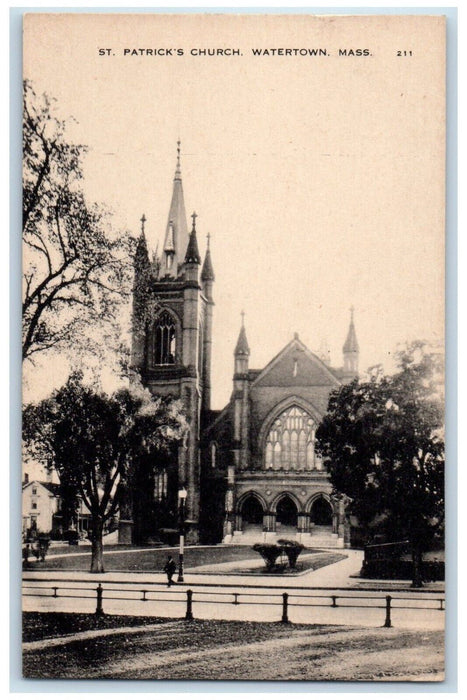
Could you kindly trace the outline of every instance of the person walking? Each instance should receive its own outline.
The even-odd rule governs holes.
[[[166,573],[168,582],[167,584],[169,588],[173,583],[172,579],[175,573],[176,569],[176,565],[174,561],[171,556],[170,557],[169,555],[166,563],[164,567],[164,572]]]

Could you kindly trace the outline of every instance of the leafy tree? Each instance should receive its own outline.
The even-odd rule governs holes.
[[[443,404],[440,396],[442,371],[440,355],[430,351],[422,342],[416,342],[398,353],[399,371],[390,377],[377,373],[367,382],[354,381],[341,387],[330,395],[327,413],[317,431],[317,445],[336,491],[347,495],[352,501],[352,511],[367,529],[377,522],[392,537],[408,539],[411,545],[413,564],[413,586],[421,585],[421,568],[422,554],[430,547],[434,534],[441,533],[444,525],[444,465]]]
[[[112,520],[123,503],[139,461],[150,455],[156,457],[169,453],[174,444],[183,438],[188,427],[180,403],[169,397],[152,397],[149,391],[138,385],[119,390],[110,396],[83,384],[81,374],[74,373],[65,385],[39,404],[26,406],[23,416],[25,445],[31,457],[56,470],[62,484],[69,492],[75,490],[91,513],[92,572],[104,571],[102,538],[105,524]],[[146,460],[147,465],[158,460]]]
[[[22,351],[23,358],[33,360],[36,354],[52,349],[75,348],[80,344],[88,350],[92,349],[91,339],[87,331],[117,319],[122,300],[129,295],[132,268],[130,251],[134,248],[134,239],[112,233],[108,217],[101,207],[87,202],[82,190],[82,160],[87,148],[67,141],[67,124],[54,116],[53,102],[47,95],[37,96],[30,82],[25,80],[23,98],[23,327]]]
[[[134,260],[133,302],[132,311],[132,352],[133,356],[132,360],[134,364],[146,367],[148,359],[148,339],[150,335],[149,331],[161,308],[160,303],[153,289],[153,268],[158,269],[159,262],[157,256],[153,262],[152,267],[149,259],[146,239],[144,232],[144,217],[142,218],[143,229],[137,243]]]

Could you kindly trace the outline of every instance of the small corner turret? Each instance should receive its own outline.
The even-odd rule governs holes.
[[[193,212],[192,217],[192,229],[191,231],[184,261],[185,279],[191,281],[198,281],[199,273],[199,267],[201,264],[201,257],[199,253],[196,232],[196,220],[197,216],[196,212]]]
[[[353,305],[350,309],[351,316],[348,333],[343,348],[343,356],[344,364],[343,368],[344,378],[350,381],[352,379],[358,375],[359,353],[359,347],[356,334],[354,322],[354,308]]]
[[[238,338],[234,353],[235,359],[235,374],[243,374],[248,371],[248,367],[250,351],[246,335],[244,320],[245,314],[243,310],[241,313],[242,319],[241,327]]]
[[[149,259],[147,244],[145,233],[145,226],[146,218],[144,213],[141,218],[141,232],[137,243],[134,260],[133,300],[132,317],[132,335],[131,366],[134,368],[141,368],[144,363],[145,355],[145,341],[144,336],[146,328],[147,302],[153,277],[153,271]]]
[[[210,235],[208,232],[207,237],[207,245],[205,257],[202,269],[201,274],[202,285],[203,291],[208,301],[212,301],[212,297],[213,283],[215,281],[215,277],[211,259],[210,248]]]

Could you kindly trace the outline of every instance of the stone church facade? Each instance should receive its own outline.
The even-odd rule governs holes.
[[[260,541],[274,541],[279,538],[297,539],[306,545],[343,547],[349,545],[349,527],[344,498],[334,497],[329,479],[315,450],[315,432],[326,409],[330,392],[357,376],[359,350],[352,313],[343,351],[343,367],[332,368],[326,353],[315,354],[308,349],[296,334],[279,354],[261,370],[249,368],[250,350],[243,318],[233,358],[233,388],[230,401],[222,411],[213,411],[210,406],[214,273],[209,246],[203,261],[198,250],[195,213],[189,234],[186,219],[178,148],[177,163],[162,255],[149,262],[144,229],[144,216],[136,258],[134,306],[149,303],[155,311],[143,331],[133,333],[132,366],[152,393],[173,396],[182,400],[190,425],[186,441],[155,478],[152,497],[156,502],[165,500],[174,528],[177,524],[177,490],[184,485],[187,491],[185,515],[188,542],[251,544]],[[121,539],[131,539],[132,513],[127,511],[121,525]],[[137,299],[138,275],[145,277],[149,292],[141,299]]]

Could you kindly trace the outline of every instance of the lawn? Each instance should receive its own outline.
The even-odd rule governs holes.
[[[47,614],[30,613],[25,615],[25,633],[29,639],[38,637],[37,629],[44,630],[44,635],[69,633],[76,630],[94,630],[78,639],[39,641],[25,649],[23,656],[23,673],[26,678],[119,679],[273,680],[443,680],[444,652],[442,633],[427,631],[402,631],[393,629],[271,623],[172,620],[157,623],[152,617],[150,627],[130,618],[108,618],[99,625],[115,625],[116,629],[96,632],[95,616],[80,615],[74,622],[71,615]],[[117,629],[123,624],[125,629]]]
[[[120,545],[104,549],[104,563],[106,571],[122,571],[161,572],[170,553],[177,561],[178,555],[178,548],[131,548],[127,545],[126,550]],[[248,546],[214,546],[210,547],[189,547],[185,549],[185,570],[190,571],[196,568],[230,562],[239,562],[247,560],[257,561],[261,569],[263,562],[262,557]],[[38,562],[34,559],[30,559],[28,570],[59,570],[89,571],[91,558],[90,550],[83,551],[81,547],[70,547],[62,553],[56,553],[54,549],[50,550],[45,562]],[[311,549],[304,549],[301,557],[312,554],[317,556],[302,562],[298,559],[298,571],[320,568],[345,558],[344,554]],[[237,570],[242,573],[249,573],[244,566]],[[259,573],[259,568],[252,567],[251,572]],[[229,569],[229,573],[235,573],[235,568]],[[65,556],[70,554],[74,556]]]
[[[148,624],[167,623],[167,618],[135,616],[106,615],[98,616],[94,614],[31,612],[25,612],[22,616],[22,636],[23,642],[31,642],[48,639],[94,630],[103,630],[121,627],[140,627]]]

